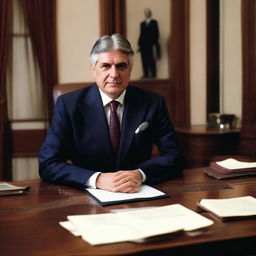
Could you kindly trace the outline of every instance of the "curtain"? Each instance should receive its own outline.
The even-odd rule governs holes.
[[[28,27],[29,32],[31,37],[32,45],[34,52],[38,60],[39,67],[41,75],[43,90],[43,99],[47,106],[45,109],[45,117],[47,120],[51,120],[53,107],[53,88],[56,83],[57,85],[57,57],[56,34],[56,0],[52,0],[48,1],[44,0],[37,0],[33,1],[29,0],[21,0],[24,11],[24,17]]]
[[[13,128],[14,130],[18,120],[41,120],[45,117],[43,109],[44,104],[42,94],[42,88],[41,77],[38,62],[33,51],[29,32],[26,24],[24,20],[23,8],[22,8],[20,0],[12,0],[12,35],[11,52],[8,65],[7,76],[8,113],[10,121],[14,124]]]
[[[6,74],[8,58],[8,52],[11,27],[11,7],[12,2],[8,0],[0,0],[0,180],[7,180],[11,179],[11,149],[10,124],[8,119],[7,102]]]
[[[46,127],[47,123],[44,121],[45,117],[44,113],[45,105],[42,95],[42,88],[41,75],[37,59],[32,48],[32,44],[27,24],[24,19],[24,12],[21,0],[8,0],[12,2],[12,23],[10,55],[7,70],[7,88],[8,116],[11,123],[12,131],[14,134],[18,132],[17,130],[30,129],[34,129],[39,126],[41,130]],[[38,157],[19,155],[19,156],[12,154],[12,179],[13,181],[39,178],[38,173]],[[21,139],[19,136],[18,140],[14,139],[16,145],[13,145],[13,148],[20,143],[19,140]]]

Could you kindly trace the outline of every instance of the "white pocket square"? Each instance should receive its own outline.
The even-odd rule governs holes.
[[[149,125],[149,123],[147,122],[143,122],[143,124],[142,122],[136,130],[135,129],[135,134],[137,134],[147,129]]]

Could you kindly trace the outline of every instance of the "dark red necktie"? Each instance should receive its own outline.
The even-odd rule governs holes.
[[[109,103],[110,109],[110,119],[109,128],[110,136],[114,152],[116,154],[118,153],[120,137],[120,122],[117,115],[117,108],[119,104],[119,102],[114,100]]]

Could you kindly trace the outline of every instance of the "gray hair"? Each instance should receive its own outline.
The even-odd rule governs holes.
[[[90,62],[92,66],[95,66],[97,62],[98,58],[97,54],[102,53],[116,50],[120,50],[127,54],[128,56],[129,65],[133,66],[133,62],[134,52],[129,41],[123,36],[117,33],[110,36],[111,35],[105,35],[98,39],[94,45],[91,51],[90,56]]]

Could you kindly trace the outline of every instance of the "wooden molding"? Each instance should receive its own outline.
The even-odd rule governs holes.
[[[256,106],[256,71],[255,73],[256,67],[256,1],[252,0],[245,0],[241,1],[242,5],[242,53],[243,75],[242,79],[243,83],[242,110],[242,121],[241,138],[241,142],[240,149],[241,153],[252,156],[256,159],[256,110],[255,112]]]
[[[112,34],[114,26],[113,22],[113,0],[100,0],[100,32],[101,36],[102,36],[106,34]]]
[[[207,0],[207,16],[206,20],[207,32],[207,43],[206,41],[207,49],[207,101],[206,112],[207,114],[212,113],[219,113],[220,109],[220,97],[219,92],[220,94],[219,82],[220,78],[219,71],[219,60],[220,60],[219,56],[220,52],[219,47],[220,32],[219,25],[220,12],[219,7],[219,0]]]
[[[115,9],[114,16],[115,20],[114,29],[115,30],[114,33],[119,33],[125,36],[126,36],[126,7],[125,0],[115,0]]]
[[[171,113],[175,127],[190,127],[190,84],[189,55],[189,0],[172,0],[171,13],[171,19],[172,29],[170,47],[170,75],[172,83],[171,92],[172,97],[171,104]]]
[[[100,32],[101,36],[106,35],[110,35],[114,33],[119,33],[125,35],[126,33],[126,17],[125,12],[126,14],[125,5],[125,0],[100,0]]]

